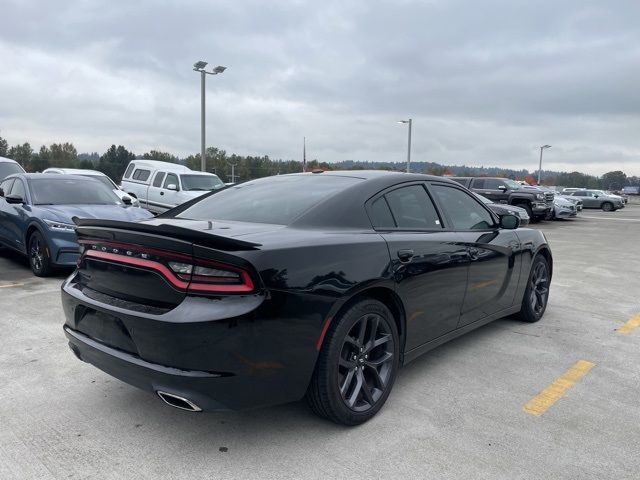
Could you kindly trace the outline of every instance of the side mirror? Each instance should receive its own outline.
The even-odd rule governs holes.
[[[132,201],[131,197],[127,196],[123,196],[121,199],[124,204],[127,205],[132,205]]]
[[[173,184],[168,184],[166,188],[167,190],[178,191],[178,189],[177,185]]]
[[[13,194],[14,195],[9,195],[5,197],[5,200],[10,204],[23,204],[25,203],[23,198],[19,195]]]
[[[507,190],[507,186],[503,185],[499,185],[497,188],[500,190],[505,191]]]
[[[594,197],[594,198],[598,199],[596,198],[599,198],[599,195],[597,194],[595,194]]]
[[[520,225],[520,219],[518,216],[509,214],[504,215],[500,216],[500,227],[504,229],[517,229]]]
[[[4,193],[3,189],[1,187],[0,190],[0,197],[4,197],[5,196]]]

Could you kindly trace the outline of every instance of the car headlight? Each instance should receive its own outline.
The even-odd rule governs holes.
[[[539,200],[543,200],[545,199],[545,195],[542,193],[538,193],[537,195],[536,193],[536,198]]]
[[[70,224],[45,219],[44,222],[50,230],[68,232],[74,232],[77,226]]]

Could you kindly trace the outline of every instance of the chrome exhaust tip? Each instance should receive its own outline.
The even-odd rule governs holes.
[[[188,411],[195,412],[199,412],[203,410],[191,401],[183,397],[170,393],[161,391],[157,391],[158,396],[167,404],[175,408]]]

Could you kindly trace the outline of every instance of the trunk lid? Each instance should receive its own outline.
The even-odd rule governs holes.
[[[254,290],[256,276],[252,266],[232,252],[257,249],[259,244],[208,232],[206,228],[208,222],[192,222],[192,228],[186,228],[186,221],[156,220],[138,223],[103,220],[83,219],[76,220],[78,240],[83,253],[79,261],[77,280],[84,294],[96,300],[122,306],[128,303],[166,310],[176,307],[188,294],[203,295],[221,295],[247,293]]]

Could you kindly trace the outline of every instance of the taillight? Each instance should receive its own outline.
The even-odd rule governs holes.
[[[89,257],[156,271],[162,275],[176,289],[188,292],[201,293],[247,293],[254,290],[254,284],[249,273],[242,268],[205,259],[193,258],[188,255],[160,250],[143,246],[100,241],[80,240],[82,254],[82,258]]]

